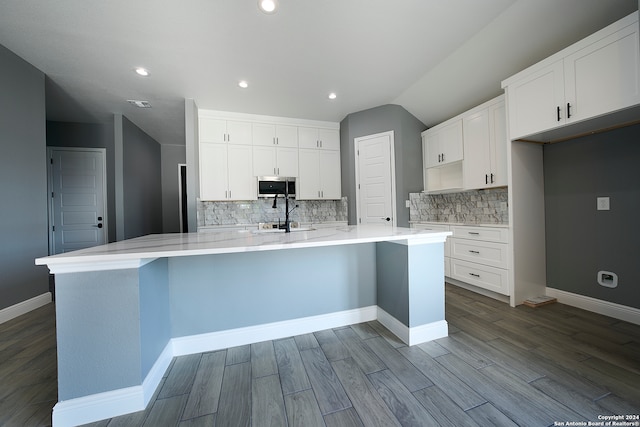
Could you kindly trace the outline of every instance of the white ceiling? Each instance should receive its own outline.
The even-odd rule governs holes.
[[[184,144],[184,98],[193,98],[199,108],[339,122],[350,113],[390,103],[400,104],[429,127],[499,94],[501,80],[639,8],[637,0],[278,0],[281,9],[271,16],[259,12],[256,0],[0,0],[0,43],[47,74],[47,120],[81,122],[104,122],[115,113],[122,113],[162,144]],[[152,109],[139,109],[126,103],[127,98],[150,101]],[[151,77],[140,78],[132,70],[139,65],[150,69]],[[243,78],[249,82],[249,89],[240,89],[236,83]],[[339,97],[331,101],[326,96],[333,90]]]

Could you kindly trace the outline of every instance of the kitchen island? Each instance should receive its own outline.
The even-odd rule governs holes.
[[[447,336],[447,325],[444,316],[443,244],[449,233],[381,226],[348,226],[286,233],[245,231],[151,235],[78,251],[37,259],[35,264],[48,266],[56,280],[56,312],[58,351],[58,402],[54,408],[54,426],[78,425],[143,409],[152,397],[173,357],[297,335],[376,319],[409,345]]]

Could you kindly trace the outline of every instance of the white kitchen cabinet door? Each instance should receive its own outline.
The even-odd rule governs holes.
[[[523,79],[508,86],[507,92],[509,108],[509,119],[510,139],[513,140],[561,125],[565,120],[565,113],[563,109],[564,101],[564,69],[562,59],[539,70]]]
[[[226,143],[227,125],[226,120],[216,119],[205,117],[199,117],[199,141],[202,143]]]
[[[298,146],[298,130],[296,126],[278,125],[263,123],[255,123],[252,125],[253,135],[253,145],[262,146],[267,146],[290,147],[294,148]]]
[[[200,158],[200,200],[228,200],[228,194],[227,144],[217,144],[201,143],[199,156]]]
[[[228,143],[250,145],[252,144],[252,126],[251,122],[235,121],[231,121],[206,117],[199,117],[199,141],[202,143]]]
[[[427,168],[445,165],[454,162],[459,161],[463,159],[463,127],[461,119],[456,119],[451,122],[438,125],[435,129],[424,132],[424,149],[423,153],[424,157],[424,163]]]
[[[296,198],[300,200],[316,200],[320,199],[320,190],[321,186],[320,179],[320,171],[319,150],[313,149],[299,149],[299,177],[296,183]]]
[[[276,147],[272,146],[267,146],[253,145],[253,176],[273,176],[277,175]]]
[[[320,169],[321,197],[324,199],[341,199],[341,178],[340,155],[340,151],[326,150],[320,152],[319,157]]]
[[[271,124],[259,123],[253,123],[252,128],[252,140],[254,146],[267,146],[271,147],[275,145],[275,125]]]
[[[297,126],[276,125],[276,146],[281,147],[298,148],[298,130]]]
[[[298,149],[292,148],[269,146],[253,146],[253,176],[273,176],[298,177]]]
[[[504,98],[502,101],[489,107],[490,132],[491,170],[493,174],[493,187],[508,185],[507,167],[508,163],[507,156],[507,147],[508,141],[507,134],[506,121],[507,119]]]
[[[298,127],[299,148],[337,150],[340,150],[340,143],[339,130],[333,129],[312,128],[306,127]]]
[[[638,27],[636,22],[588,46],[565,58],[564,64],[565,70],[565,91],[568,121],[578,121],[635,105],[640,103],[640,72]]]
[[[491,186],[490,181],[491,168],[490,131],[489,110],[485,108],[469,116],[463,118],[464,140],[464,148],[465,158],[463,164],[463,184],[465,189],[474,189],[485,188]]]
[[[227,121],[227,142],[231,144],[252,145],[252,122],[234,121]]]
[[[229,145],[227,154],[228,174],[228,200],[257,200],[256,179],[253,175],[252,158],[252,146],[246,145]]]
[[[298,169],[298,148],[277,147],[276,152],[276,168],[278,176],[289,177],[297,177],[299,172]]]
[[[481,189],[507,185],[506,128],[506,117],[504,101],[491,102],[485,107],[468,115],[463,117],[464,159],[463,163],[464,189]]]
[[[320,148],[327,150],[340,150],[340,139],[339,130],[331,129],[318,129],[318,135],[320,142]]]

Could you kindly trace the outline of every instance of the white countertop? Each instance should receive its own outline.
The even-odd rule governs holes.
[[[417,244],[443,242],[451,232],[442,232],[407,228],[367,225],[369,226],[348,226],[287,233],[262,233],[245,230],[214,233],[183,233],[150,235],[66,253],[35,259],[36,265],[47,265],[52,273],[58,273],[105,270],[138,267],[159,258],[183,256],[219,254],[314,247],[386,241],[404,241]]]

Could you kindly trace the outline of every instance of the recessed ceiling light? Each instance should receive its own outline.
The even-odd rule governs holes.
[[[278,4],[277,0],[258,0],[258,5],[261,11],[268,14],[275,13],[275,12],[277,8]]]
[[[330,94],[329,92],[328,98],[332,100],[337,98],[337,97],[336,93],[332,92]]]
[[[248,85],[247,81],[243,80],[241,80],[238,84],[239,87],[243,88],[247,88],[248,86]]]
[[[148,70],[142,67],[137,67],[135,70],[136,73],[141,76],[146,77],[150,74]]]

